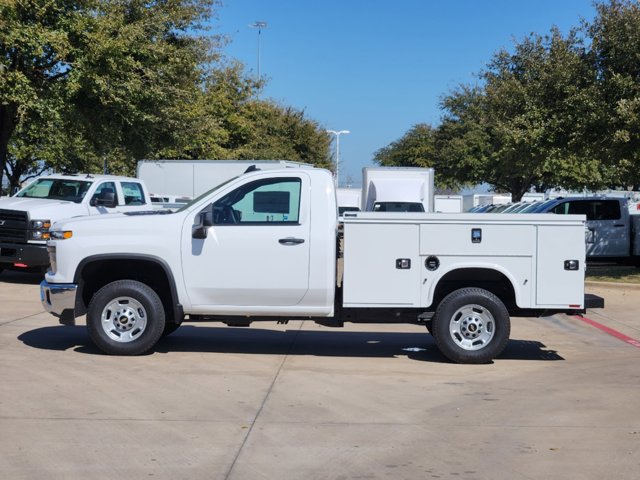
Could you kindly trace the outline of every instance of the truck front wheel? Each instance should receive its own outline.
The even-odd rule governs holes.
[[[165,327],[165,313],[161,300],[155,291],[145,284],[137,281],[129,280],[119,280],[108,284],[100,289],[93,297],[89,304],[87,315],[87,326],[93,342],[105,353],[117,355],[136,355],[144,353],[153,347],[161,337]]]
[[[451,293],[439,304],[432,322],[432,332],[439,350],[449,359],[458,363],[476,364],[489,362],[503,351],[508,341],[510,333],[510,321],[508,311],[500,299],[489,291],[478,288],[462,288]]]

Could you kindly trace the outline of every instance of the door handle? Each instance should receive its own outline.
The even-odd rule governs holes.
[[[625,224],[614,224],[614,227],[625,227]]]
[[[279,239],[279,243],[283,245],[295,245],[304,243],[304,239],[289,237],[285,238]]]

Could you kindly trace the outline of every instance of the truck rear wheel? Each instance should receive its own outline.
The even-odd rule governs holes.
[[[155,291],[145,284],[137,281],[129,280],[119,280],[108,284],[99,290],[93,297],[89,305],[87,316],[87,326],[91,337],[95,344],[105,353],[117,355],[137,355],[146,352],[155,345],[163,333],[165,326],[165,312],[161,300]]]
[[[449,359],[458,363],[478,364],[489,362],[503,351],[508,341],[510,333],[510,321],[508,311],[500,299],[489,291],[478,288],[462,288],[451,293],[439,304],[432,322],[432,332],[439,350]]]

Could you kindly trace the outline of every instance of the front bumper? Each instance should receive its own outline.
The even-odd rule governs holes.
[[[45,267],[49,265],[49,257],[46,244],[26,244],[6,243],[0,243],[0,264],[22,264],[31,267]]]
[[[53,284],[43,280],[40,285],[41,298],[41,302],[45,310],[57,317],[62,325],[75,325],[75,317],[76,295],[78,287],[76,284]]]

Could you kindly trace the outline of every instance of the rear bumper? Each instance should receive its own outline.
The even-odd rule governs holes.
[[[75,284],[51,284],[45,280],[40,283],[41,302],[45,310],[57,317],[60,323],[66,325],[75,325],[75,316],[76,295],[78,286]]]
[[[586,311],[588,309],[604,308],[604,298],[593,294],[584,294],[584,307],[581,309],[560,312],[569,315],[583,315]]]
[[[8,264],[13,265],[18,264],[22,264],[28,267],[45,267],[49,265],[49,256],[47,250],[46,244],[24,244],[8,243],[2,242],[0,245],[0,264]]]

